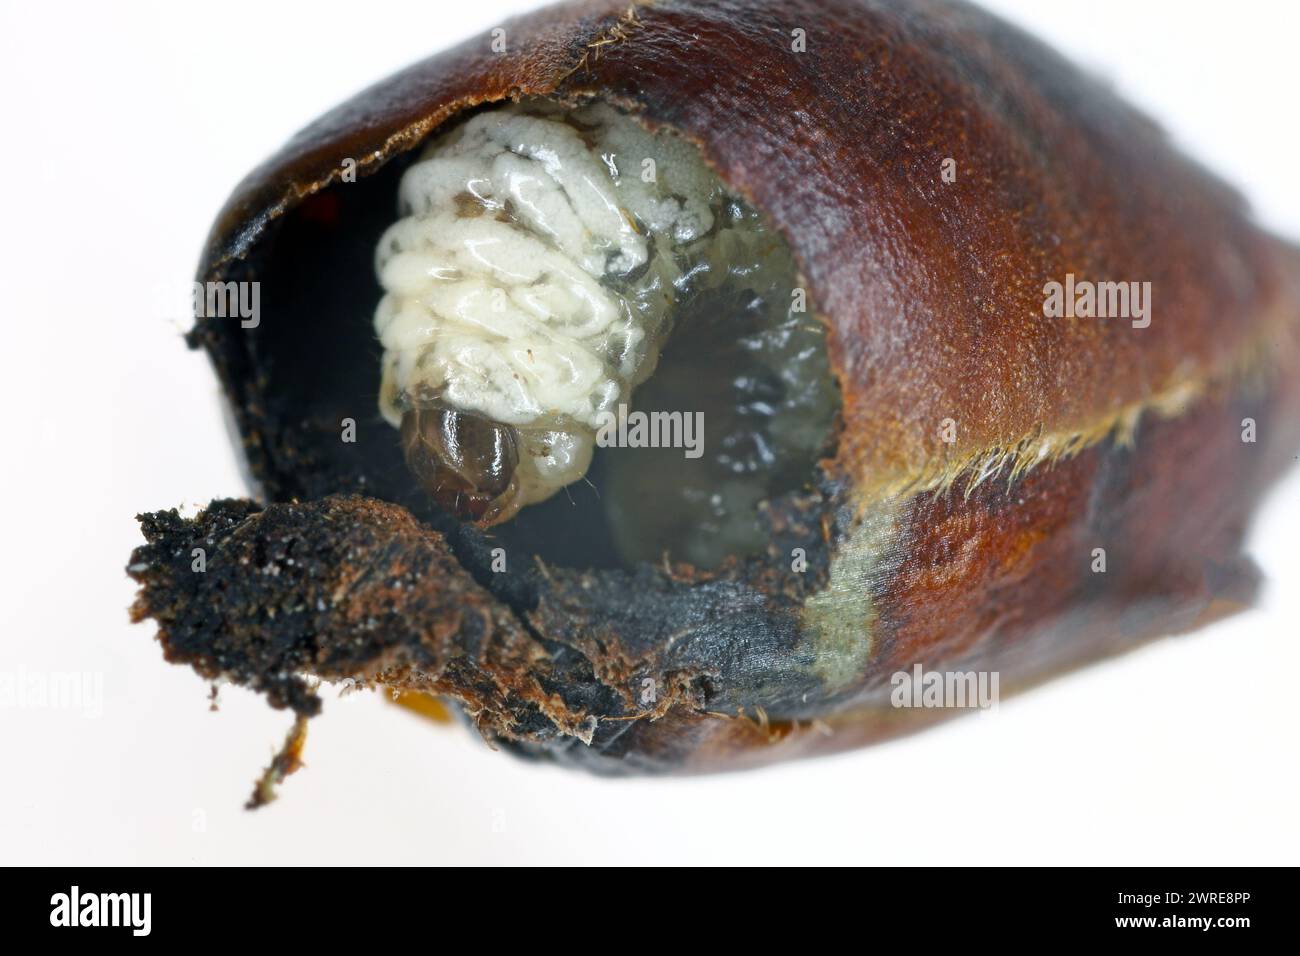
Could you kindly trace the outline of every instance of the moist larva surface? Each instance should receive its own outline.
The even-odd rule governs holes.
[[[618,548],[626,560],[653,559],[670,550],[703,566],[761,545],[753,511],[757,501],[808,481],[837,401],[826,360],[823,330],[807,311],[788,248],[752,208],[725,188],[692,145],[668,131],[653,132],[603,102],[567,109],[546,101],[524,101],[479,112],[431,141],[400,181],[399,220],[386,231],[376,253],[376,267],[384,292],[373,321],[384,350],[380,408],[387,421],[401,428],[407,461],[422,486],[445,507],[486,524],[499,523],[587,475],[600,427],[627,407],[703,416],[699,449],[688,458],[681,448],[622,448],[610,462],[607,511]],[[660,387],[632,396],[652,376],[671,334],[683,341]]]

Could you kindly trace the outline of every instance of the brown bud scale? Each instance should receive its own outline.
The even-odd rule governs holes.
[[[476,39],[395,74],[310,125],[240,184],[212,230],[200,280],[263,280],[263,319],[257,329],[202,319],[191,338],[210,353],[233,407],[251,472],[269,504],[217,502],[191,522],[166,512],[145,516],[135,617],[157,619],[167,659],[244,682],[304,716],[320,708],[302,675],[363,680],[457,698],[480,730],[520,751],[610,772],[728,769],[852,747],[922,727],[954,711],[891,708],[890,675],[910,669],[999,671],[1003,693],[1230,612],[1250,602],[1257,576],[1240,543],[1255,503],[1300,449],[1300,253],[1256,227],[1233,191],[1175,151],[1155,125],[1034,39],[962,3],[761,0],[562,4],[507,23],[505,54]],[[338,417],[374,405],[375,370],[354,360],[367,346],[367,265],[340,236],[375,234],[400,171],[429,134],[465,110],[523,95],[573,102],[595,94],[696,141],[712,166],[788,239],[828,337],[844,407],[832,454],[809,489],[765,503],[769,552],[704,573],[683,565],[640,565],[631,570],[554,567],[517,554],[505,574],[492,573],[490,536],[420,507],[395,478],[405,472],[389,435],[339,450]],[[1044,285],[1064,278],[1151,282],[1152,321],[1044,317]],[[208,573],[189,572],[189,545],[209,540]],[[305,324],[313,323],[311,362],[295,360]],[[340,181],[346,159],[358,161],[359,182]],[[1259,442],[1241,442],[1244,418],[1255,420]],[[792,28],[806,30],[807,51],[791,50]],[[806,553],[807,570],[791,573],[794,548]],[[1106,573],[1091,568],[1095,548],[1106,550]],[[959,174],[947,183],[939,171],[951,157]]]

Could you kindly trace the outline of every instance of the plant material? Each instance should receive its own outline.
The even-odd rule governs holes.
[[[1240,545],[1252,508],[1300,448],[1300,253],[1254,226],[1235,193],[1173,149],[1156,126],[1039,42],[964,3],[662,1],[651,4],[574,3],[547,8],[394,75],[307,127],[239,186],[216,222],[198,274],[203,283],[261,283],[260,322],[201,316],[190,341],[210,354],[231,406],[260,502],[217,501],[191,520],[166,511],[149,515],[129,572],[142,584],[133,615],[156,620],[167,659],[251,687],[303,719],[320,711],[317,678],[450,697],[486,737],[520,753],[613,773],[732,769],[858,746],[961,712],[899,701],[899,674],[995,674],[1004,694],[1161,635],[1185,631],[1250,603],[1258,575]],[[773,240],[760,280],[730,286],[704,309],[621,326],[656,343],[624,370],[607,335],[595,377],[616,400],[652,406],[677,396],[726,425],[731,457],[637,459],[632,448],[596,449],[584,482],[537,480],[524,508],[514,496],[533,427],[591,439],[582,417],[522,419],[446,391],[447,376],[393,366],[402,342],[376,344],[374,251],[394,222],[401,185],[460,135],[486,144],[492,119],[540,114],[602,139],[638,124],[640,141],[692,146],[719,186],[710,215],[732,202]],[[614,275],[581,239],[565,255],[609,302],[636,300],[637,268],[681,270],[706,252],[670,239],[692,202],[689,189],[656,234],[640,220],[602,232]],[[800,292],[813,319],[806,366],[784,380],[770,350]],[[760,479],[731,488],[717,471],[796,422]],[[472,172],[426,182],[444,212],[463,203]],[[420,234],[440,267],[462,225],[449,220]],[[479,212],[522,224],[493,181]],[[786,409],[751,421],[739,411],[767,401]],[[381,401],[406,435],[373,414]],[[644,262],[617,260],[643,240]],[[744,257],[718,252],[725,272]],[[403,277],[381,274],[391,295]]]

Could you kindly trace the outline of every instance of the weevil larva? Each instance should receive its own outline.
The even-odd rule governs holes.
[[[745,547],[754,502],[771,494],[771,480],[793,470],[803,480],[830,425],[835,390],[824,360],[824,330],[809,316],[792,310],[795,271],[784,243],[741,198],[724,187],[693,145],[668,130],[652,132],[626,114],[600,101],[569,109],[541,99],[481,111],[432,141],[400,179],[399,218],[377,245],[376,269],[385,293],[375,312],[375,329],[384,348],[380,410],[401,431],[406,462],[421,485],[444,508],[483,525],[499,524],[586,475],[600,426],[652,375],[675,325],[719,322],[706,312],[726,309],[731,348],[694,330],[697,348],[712,353],[672,394],[652,396],[700,406],[702,380],[722,377],[736,392],[731,402],[708,401],[715,441],[712,476],[693,479],[667,457],[614,463],[611,484],[627,489],[646,471],[683,489],[677,508],[678,550],[707,565]],[[621,535],[625,550],[643,557],[664,545],[663,537],[638,526]]]

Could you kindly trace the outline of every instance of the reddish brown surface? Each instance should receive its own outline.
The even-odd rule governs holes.
[[[508,54],[496,55],[480,39],[397,74],[312,125],[245,181],[214,228],[207,269],[246,250],[269,217],[334,177],[348,156],[365,166],[377,152],[407,150],[460,108],[517,94],[594,92],[615,98],[699,141],[728,183],[744,192],[787,234],[811,284],[817,306],[831,321],[845,387],[846,427],[839,462],[857,480],[918,473],[945,456],[956,458],[1021,438],[1040,424],[1071,431],[1182,380],[1224,370],[1289,290],[1275,243],[1249,224],[1238,196],[1171,148],[1160,129],[1036,41],[971,7],[941,3],[749,2],[663,3],[634,7],[634,19],[617,28],[627,4],[562,5],[507,25]],[[1152,282],[1155,314],[1150,328],[1136,330],[1122,320],[1045,320],[1042,285],[1068,273],[1080,279]],[[960,423],[955,445],[940,441],[937,425],[948,416]],[[791,52],[793,28],[807,31],[807,52]],[[939,164],[956,160],[957,182],[943,183]],[[589,48],[616,27],[626,39]]]
[[[929,668],[1000,669],[1005,690],[1226,612],[1249,599],[1255,576],[1239,545],[1253,503],[1300,446],[1296,335],[1300,314],[1296,254],[1250,225],[1234,193],[1172,150],[1156,127],[1035,41],[971,8],[941,3],[755,2],[689,3],[564,5],[506,24],[509,53],[493,55],[482,37],[386,80],[303,131],[241,185],[213,229],[202,278],[265,277],[277,225],[305,196],[330,187],[347,157],[369,175],[462,109],[517,94],[606,95],[697,140],[728,183],[746,193],[788,237],[828,325],[846,416],[829,481],[816,496],[774,513],[770,554],[712,576],[646,566],[631,574],[540,568],[503,584],[391,503],[350,506],[306,504],[245,516],[229,547],[261,534],[267,543],[310,540],[328,560],[295,587],[315,597],[358,561],[354,540],[365,540],[370,572],[329,613],[308,622],[259,618],[249,609],[271,597],[237,574],[225,583],[233,603],[206,611],[215,594],[177,568],[145,572],[139,614],[159,619],[174,657],[214,671],[212,642],[229,633],[253,683],[276,666],[307,661],[321,674],[380,673],[379,660],[416,661],[440,676],[429,687],[465,698],[481,728],[526,750],[611,770],[715,769],[860,744],[943,716],[888,708],[888,676],[919,661]],[[823,687],[815,675],[816,646],[799,621],[851,532],[853,510],[883,487],[1039,432],[1088,430],[1119,409],[1191,381],[1206,395],[1172,420],[1147,414],[1130,450],[1107,441],[1009,483],[1005,473],[962,497],[962,487],[906,501],[883,563],[859,582],[876,610],[871,661],[848,687]],[[255,475],[274,496],[356,489],[358,483],[276,407],[283,390],[267,339],[210,321],[194,337],[210,351],[231,397]],[[1142,330],[1121,319],[1044,319],[1042,286],[1070,272],[1080,279],[1152,282],[1153,321]],[[383,583],[388,572],[410,576],[379,647],[359,640],[363,612],[395,597]],[[159,555],[210,528],[155,521],[150,536]],[[790,544],[808,547],[813,566],[805,576],[788,572]],[[651,711],[635,695],[646,676],[669,690]],[[958,422],[957,442],[943,444],[937,426],[946,417]],[[1258,419],[1259,443],[1239,440],[1244,416]],[[466,608],[491,625],[476,636],[464,631]],[[1092,548],[1107,549],[1107,573],[1091,572]],[[1258,353],[1267,359],[1241,378],[1230,371]],[[807,53],[791,52],[791,29],[807,31]],[[954,158],[958,181],[944,184],[939,164]],[[425,573],[402,559],[414,547],[426,556]],[[278,702],[311,709],[281,686]],[[346,203],[329,218],[348,228]],[[250,654],[277,647],[283,659]]]

